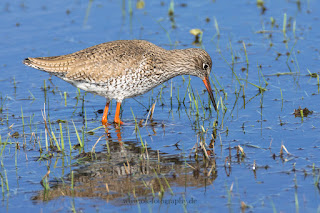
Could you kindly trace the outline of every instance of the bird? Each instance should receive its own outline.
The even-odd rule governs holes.
[[[131,98],[145,93],[165,82],[179,75],[191,75],[201,78],[208,92],[210,98],[216,111],[217,107],[210,83],[209,78],[212,66],[212,60],[209,54],[205,50],[198,48],[177,49],[167,50],[148,41],[144,40],[117,40],[99,44],[70,54],[46,57],[29,57],[23,60],[24,64],[30,67],[47,72],[71,84],[80,89],[106,98],[106,103],[102,117],[102,125],[106,126],[109,123],[107,119],[110,101],[115,99],[117,103],[114,122],[119,125],[123,124],[120,118],[120,109],[122,101],[127,98]]]

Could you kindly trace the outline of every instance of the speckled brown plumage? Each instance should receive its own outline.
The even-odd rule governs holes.
[[[26,58],[23,63],[31,67],[48,72],[68,82],[81,89],[106,97],[107,103],[103,119],[105,125],[109,104],[109,100],[116,99],[118,103],[117,110],[123,99],[132,97],[143,94],[162,83],[178,75],[192,75],[200,77],[204,82],[207,88],[214,106],[216,107],[208,78],[211,70],[212,64],[211,58],[207,52],[201,49],[194,48],[179,50],[166,50],[147,41],[141,40],[120,40],[100,44],[71,54],[51,57]],[[120,118],[115,118],[117,123],[121,123]]]

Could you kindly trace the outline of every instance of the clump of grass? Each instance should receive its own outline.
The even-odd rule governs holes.
[[[253,86],[258,88],[259,89],[259,93],[262,93],[266,91],[267,89],[257,85],[246,80],[247,79],[241,79],[243,80],[247,83],[251,84]],[[243,88],[243,92],[244,94],[244,90]]]
[[[143,148],[144,150],[145,148],[145,147],[144,143],[142,139],[142,137],[140,133],[139,127],[135,116],[133,112],[132,108],[130,108],[135,121],[135,130],[139,135],[139,139],[140,137],[141,144]]]
[[[288,55],[287,53],[287,58],[286,63],[288,63],[288,62],[290,58],[290,57],[293,53],[294,48],[297,43],[297,40],[292,47],[289,53]],[[296,59],[296,58],[295,57],[295,59]],[[290,71],[291,73],[291,70]]]
[[[46,91],[47,91],[46,80],[44,78],[44,85],[43,90]]]
[[[22,106],[21,107],[21,116],[23,128],[23,135],[24,133],[24,126],[25,126],[24,122],[24,118]]]
[[[272,17],[270,17],[271,24],[271,28],[273,28],[275,26],[275,22],[276,22],[274,18]]]
[[[260,73],[259,77],[259,82],[261,86],[260,77],[261,74],[261,76],[265,84],[265,89],[266,87],[268,84],[268,83],[265,78],[262,72],[261,66],[262,68],[262,66],[257,64],[258,71],[259,75]],[[265,91],[264,89],[262,92]]]
[[[13,83],[15,90],[17,88],[16,83],[15,76],[13,76]]]
[[[61,150],[61,149],[55,135],[53,131],[51,132],[53,140],[55,141],[56,146],[60,152]]]
[[[48,150],[48,141],[47,136],[48,134],[51,140],[52,139],[51,136],[50,131],[48,127],[46,114],[45,109],[45,105],[44,103],[44,108],[43,112],[41,109],[42,116],[44,121],[45,127],[45,134],[46,148],[47,152]],[[50,139],[50,145],[52,145],[52,143]],[[50,120],[49,123],[50,125]]]
[[[34,102],[36,98],[34,96],[31,92],[32,91],[28,90],[31,96],[32,100],[32,102]]]
[[[173,43],[171,38],[170,35],[169,31],[160,24],[160,21],[156,22],[158,23],[160,27],[164,30],[168,39],[170,46],[173,47]]]
[[[62,125],[61,122],[59,123],[60,133],[61,147],[63,151],[65,149],[64,142],[63,133],[62,129]]]
[[[163,85],[160,89],[159,95],[158,96],[160,100],[162,106],[163,104],[164,106],[162,99],[162,95],[164,86]]]
[[[147,116],[146,122],[145,123],[145,127],[147,124],[149,118],[151,122],[152,121],[155,108],[156,104],[156,103],[157,102],[153,103],[152,107],[151,107]]]
[[[293,27],[292,27],[294,39],[296,37],[296,33],[295,35],[296,29],[296,20],[294,20],[293,23]]]
[[[175,195],[174,194],[169,183],[165,177],[163,177],[170,191],[171,195]]]
[[[33,132],[32,129],[32,127],[33,119],[35,115],[34,112],[32,116],[30,116],[30,123],[29,124],[30,132]],[[33,134],[34,134],[35,133],[33,133]],[[31,142],[31,139],[30,140]]]
[[[174,14],[174,0],[171,0],[170,3],[168,11],[168,15],[171,16],[175,15]]]
[[[187,202],[184,194],[183,196],[183,206],[184,212],[188,212],[187,209]]]
[[[64,96],[65,106],[67,106],[67,94],[68,93],[64,92]]]
[[[248,58],[246,46],[244,41],[242,42],[243,44],[243,46],[245,54],[247,67],[247,72],[248,70],[249,63]]]
[[[216,18],[215,16],[214,19],[214,23],[216,31],[216,32],[215,36],[213,37],[217,36],[218,37],[220,37],[220,32],[217,19]]]
[[[284,35],[285,37],[286,35],[286,31],[287,19],[287,15],[288,14],[284,13],[283,22],[283,26],[282,31]]]
[[[68,124],[68,122],[66,126],[67,128],[67,132],[69,145],[70,151],[71,153],[72,148],[70,136],[70,133]]]
[[[199,110],[198,101],[195,95],[194,96],[194,92],[192,90],[191,96],[193,100],[194,105],[196,109],[196,117],[198,117],[200,115]]]
[[[86,26],[90,13],[93,1],[94,0],[89,0],[88,5],[86,11],[85,17],[83,22],[83,26]]]
[[[281,110],[283,109],[283,96],[282,89],[280,87],[281,100],[282,103]]]
[[[315,73],[311,73],[309,69],[306,70],[310,73],[308,75],[313,78],[317,78],[318,93],[319,93],[320,85],[319,78],[319,74]]]
[[[4,186],[3,179],[4,178],[0,177],[1,182],[1,186],[3,197],[4,195],[4,191],[5,193]]]
[[[5,183],[8,194],[9,192],[9,184],[7,174],[7,170],[4,170],[5,176]]]
[[[76,134],[80,147],[83,148],[84,146],[83,142],[80,138],[78,131],[73,121],[72,120],[73,124]]]
[[[172,82],[173,82],[171,79],[170,90],[170,105],[172,110],[172,98],[173,100],[172,95],[173,86]]]
[[[71,189],[72,195],[74,198],[74,171],[71,171]]]
[[[40,182],[40,183],[45,190],[45,193],[47,193],[50,188],[49,184],[48,179],[50,173],[50,169],[48,167],[48,170],[46,174],[45,174]]]
[[[228,202],[227,202],[229,207],[230,206],[232,205],[232,198],[231,200],[232,196],[233,184],[233,182],[228,190],[228,187],[226,183],[225,186],[227,193]]]
[[[300,109],[301,120],[303,123],[304,114],[302,109]]]
[[[159,183],[160,187],[160,191],[158,193],[159,198],[162,199],[164,195],[164,193],[165,191],[160,179],[156,171],[153,169],[156,177]]]
[[[296,212],[299,212],[299,203],[297,191],[296,189],[294,196],[295,198],[295,202]]]
[[[0,113],[4,112],[3,111],[3,109],[6,99],[7,99],[7,95],[4,99],[1,92],[0,94]]]
[[[95,152],[95,148],[98,143],[104,135],[103,135],[101,136],[100,136],[92,148],[91,152],[94,153]]]
[[[320,173],[320,171],[318,175],[315,179],[314,177],[314,184],[318,189],[319,187]]]
[[[132,2],[132,0],[128,0],[129,13],[130,17],[133,15]]]
[[[122,0],[122,7],[121,8],[123,18],[124,17],[126,13],[126,0]]]

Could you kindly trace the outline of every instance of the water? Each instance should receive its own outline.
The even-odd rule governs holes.
[[[18,2],[2,1],[1,6],[1,46],[0,105],[1,165],[0,174],[2,190],[1,210],[12,212],[47,211],[156,211],[211,211],[314,212],[319,209],[319,188],[317,184],[319,176],[319,108],[318,104],[319,88],[318,74],[320,26],[318,16],[320,8],[316,1],[287,2],[265,2],[264,11],[254,2],[215,1],[191,2],[175,2],[174,17],[168,16],[169,1],[163,2],[154,1],[146,2],[144,9],[136,9],[136,1],[69,1],[22,1]],[[193,27],[203,30],[202,44],[197,44],[207,50],[213,59],[212,82],[217,89],[216,98],[220,105],[218,115],[211,107],[202,81],[194,77],[185,76],[176,78],[140,97],[125,100],[121,117],[126,124],[119,129],[111,125],[106,131],[99,127],[102,114],[97,111],[104,108],[105,99],[76,89],[67,83],[46,73],[26,67],[21,62],[26,57],[50,56],[70,53],[103,42],[121,39],[145,39],[167,49],[193,47],[194,36],[188,33]],[[66,121],[61,124],[65,147],[64,153],[46,147],[45,126],[41,111],[45,108],[50,133],[47,137],[48,144],[54,134],[61,147],[60,121]],[[138,125],[140,134],[136,132],[134,115],[139,123],[141,119],[146,119],[151,105],[156,102],[153,125]],[[300,107],[314,111],[307,117],[295,117],[294,111]],[[210,159],[206,159],[204,152],[198,144],[205,141]],[[85,148],[72,149],[79,141],[73,123]],[[243,148],[246,156],[237,155],[238,145]],[[115,111],[115,103],[113,103],[109,117],[111,122]],[[209,145],[216,132],[214,150]],[[283,24],[286,13],[286,28],[283,34]],[[215,18],[218,24],[219,37],[215,25]],[[90,154],[98,139],[94,154]],[[244,44],[249,62],[247,66]],[[282,156],[280,150],[283,144],[289,154],[282,148]],[[51,189],[46,190],[46,182]],[[20,134],[16,139],[12,135]],[[275,20],[273,27],[271,17]],[[308,73],[316,73],[311,77]],[[217,119],[218,125],[213,127]]]

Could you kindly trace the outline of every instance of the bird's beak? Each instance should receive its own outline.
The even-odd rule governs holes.
[[[208,77],[204,77],[203,81],[209,94],[211,100],[216,111],[217,111],[217,107],[214,97],[211,87],[210,82]]]

